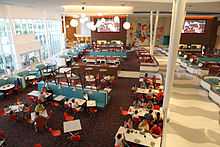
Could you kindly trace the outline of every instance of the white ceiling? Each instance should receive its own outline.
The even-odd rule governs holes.
[[[34,7],[38,8],[38,7],[47,9],[48,8],[56,9],[62,11],[63,11],[62,5],[81,5],[82,1],[87,3],[85,4],[93,6],[95,5],[104,6],[118,6],[122,5],[129,6],[133,7],[133,11],[147,11],[152,10],[169,11],[171,10],[172,4],[171,5],[172,0],[80,0],[31,0],[0,0],[0,4],[18,5],[19,6]],[[200,12],[211,12],[220,13],[220,0],[188,0],[189,3],[187,5],[187,11]]]

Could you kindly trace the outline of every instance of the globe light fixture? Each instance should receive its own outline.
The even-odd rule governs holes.
[[[70,22],[70,25],[73,27],[77,27],[78,25],[78,21],[76,19],[72,19]]]
[[[95,31],[96,30],[96,26],[94,25],[91,26],[91,31]]]
[[[120,23],[120,19],[119,16],[115,16],[113,19],[115,23]]]
[[[123,24],[123,28],[126,30],[129,30],[131,26],[132,25],[128,22],[124,22]]]

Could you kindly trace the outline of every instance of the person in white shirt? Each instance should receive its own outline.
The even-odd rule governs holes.
[[[115,137],[115,147],[124,147],[124,143],[123,142],[124,138],[122,134],[120,133],[118,133]]]

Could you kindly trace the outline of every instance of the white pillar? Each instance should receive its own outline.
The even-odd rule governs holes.
[[[157,9],[156,14],[154,28],[153,39],[152,50],[154,51],[156,40],[157,31],[159,16],[159,12]]]
[[[179,45],[182,27],[184,22],[186,12],[185,14],[186,1],[188,0],[173,0],[172,17],[171,25],[170,40],[169,48],[168,53],[168,63],[166,75],[165,86],[165,93],[163,105],[164,115],[164,122],[162,142],[162,147],[165,147],[166,145],[167,123],[168,109],[170,97],[171,90],[173,85],[174,75],[176,65],[177,55],[177,50]]]
[[[66,39],[66,28],[65,15],[63,15],[63,26],[65,41]]]
[[[150,54],[153,54],[152,44],[154,43],[152,43],[153,39],[153,11],[150,11]]]

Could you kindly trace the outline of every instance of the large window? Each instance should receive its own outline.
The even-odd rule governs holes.
[[[11,34],[18,35],[16,36],[21,35],[34,34],[36,39],[37,40],[41,42],[40,56],[35,53],[29,53],[21,55],[20,57],[22,57],[22,62],[26,60],[30,60],[28,59],[32,57],[32,55],[37,56],[37,58],[41,57],[41,59],[45,59],[59,53],[63,46],[64,42],[63,35],[61,29],[62,25],[60,20],[37,19],[1,19],[0,17],[0,74],[2,69],[3,70],[8,66],[14,69],[16,65],[16,56],[13,39],[13,35]],[[24,58],[27,57],[26,59]]]
[[[14,45],[12,39],[12,31],[10,27],[10,24],[8,19],[0,19],[0,74],[8,67],[12,69],[16,68],[15,67],[16,60],[15,59]]]

